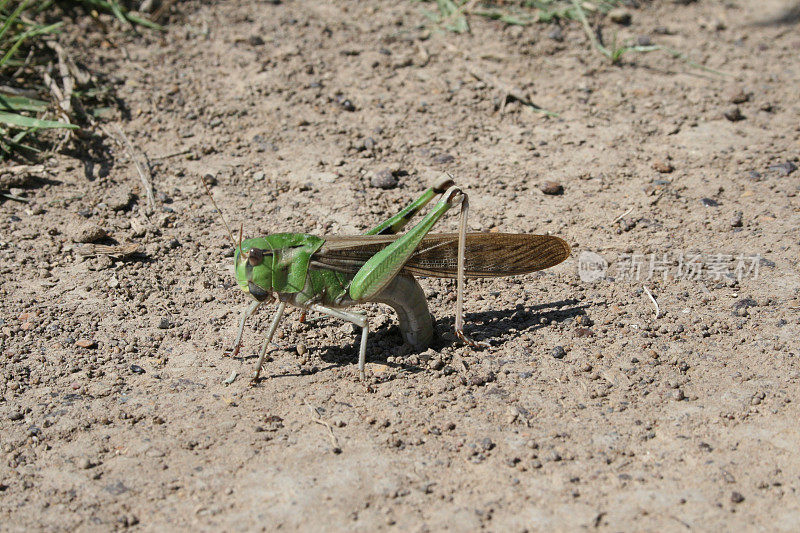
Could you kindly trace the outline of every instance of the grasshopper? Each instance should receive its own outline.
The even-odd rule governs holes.
[[[238,286],[255,300],[242,314],[232,354],[238,355],[246,322],[263,304],[277,301],[277,308],[260,351],[251,383],[258,381],[269,345],[288,305],[307,311],[314,311],[355,324],[361,328],[358,368],[361,380],[365,380],[365,364],[369,325],[367,316],[345,309],[358,304],[376,302],[390,305],[397,312],[402,339],[418,352],[427,349],[433,337],[433,322],[424,293],[414,275],[457,279],[455,330],[457,337],[470,346],[489,346],[469,339],[463,331],[463,302],[465,278],[512,276],[545,269],[559,264],[570,255],[570,247],[563,239],[553,236],[499,233],[467,233],[468,195],[447,175],[443,175],[419,197],[395,215],[362,235],[354,236],[316,236],[308,234],[282,233],[243,240],[241,227],[238,244],[204,180],[203,184],[214,206],[220,214],[234,248],[234,267]],[[455,205],[460,208],[459,233],[433,234],[429,233],[438,220]],[[419,223],[402,235],[398,235],[413,216],[438,195],[440,200]]]

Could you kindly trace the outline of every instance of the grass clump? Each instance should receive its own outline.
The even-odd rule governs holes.
[[[84,110],[82,100],[89,101],[93,95],[103,91],[94,86],[90,76],[76,65],[58,42],[58,35],[69,21],[63,13],[64,8],[76,7],[87,16],[97,16],[98,10],[112,14],[124,25],[161,29],[159,25],[135,15],[114,0],[77,0],[66,2],[27,0],[0,0],[0,160],[16,157],[30,159],[43,150],[54,146],[53,136],[44,133],[64,132],[56,146],[61,146],[72,137],[72,130],[79,130],[79,122],[92,119]]]
[[[603,43],[599,33],[593,29],[588,19],[589,14],[602,15],[623,4],[617,0],[523,0],[513,3],[490,0],[436,0],[437,11],[426,11],[425,15],[441,29],[458,33],[470,32],[469,16],[476,16],[500,21],[510,25],[528,25],[536,23],[558,23],[564,21],[575,21],[581,23],[593,49],[608,59],[610,63],[616,65],[621,63],[624,56],[629,53],[645,53],[657,51],[663,51],[695,68],[701,69],[718,75],[722,74],[692,61],[682,52],[660,45],[640,45],[627,42],[618,42],[615,34],[609,46]]]

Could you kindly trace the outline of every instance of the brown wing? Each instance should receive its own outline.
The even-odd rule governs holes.
[[[465,276],[474,278],[518,275],[552,267],[564,261],[571,253],[567,243],[558,237],[538,235],[493,233],[469,233],[466,238]],[[311,262],[323,267],[349,272],[356,272],[369,258],[400,236],[395,235],[381,236],[323,237],[326,243],[312,258]],[[455,278],[457,274],[458,233],[428,234],[403,268],[403,272],[425,276]]]

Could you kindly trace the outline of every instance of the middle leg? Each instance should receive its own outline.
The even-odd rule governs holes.
[[[352,323],[362,328],[362,332],[359,353],[359,370],[361,381],[365,381],[365,366],[367,339],[369,332],[369,323],[367,317],[359,314],[332,308],[317,304],[311,304],[309,309]]]

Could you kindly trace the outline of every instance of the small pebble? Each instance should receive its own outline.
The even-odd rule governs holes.
[[[553,358],[558,359],[563,359],[566,355],[566,351],[563,347],[563,346],[558,345],[560,346],[556,346],[551,350],[550,354]]]
[[[665,160],[656,160],[652,165],[653,169],[660,173],[670,173],[674,171],[674,167],[669,161]]]
[[[170,322],[168,318],[166,317],[162,317],[159,319],[158,328],[161,329],[168,329],[170,326]]]
[[[741,112],[738,106],[734,106],[725,111],[723,114],[726,119],[732,122],[743,120],[745,117]]]
[[[440,370],[444,367],[444,363],[440,358],[436,357],[436,358],[431,359],[428,364],[429,368],[432,370]]]
[[[615,23],[622,25],[630,25],[632,18],[631,13],[627,10],[623,8],[616,8],[609,11],[608,14],[609,19]]]
[[[539,186],[540,190],[546,195],[559,195],[563,194],[564,190],[563,186],[559,183],[554,181],[546,181]]]
[[[307,348],[305,344],[303,343],[298,343],[296,347],[297,354],[302,357],[303,356],[308,352]]]
[[[793,173],[798,167],[792,162],[788,160],[782,163],[770,166],[768,170],[776,171],[782,176],[787,176]]]
[[[80,347],[89,349],[92,348],[96,348],[98,343],[94,340],[90,339],[81,339],[77,341],[76,340],[75,344]]]
[[[743,224],[743,213],[742,211],[739,211],[735,212],[731,219],[730,223],[731,227],[737,228],[742,226]]]
[[[742,503],[745,499],[745,497],[740,493],[734,490],[731,494],[731,502],[735,503],[736,504]]]
[[[374,174],[370,179],[370,186],[386,190],[395,188],[399,183],[398,179],[393,172],[387,169],[384,169]]]
[[[747,102],[749,100],[749,96],[742,88],[735,89],[730,95],[728,99],[730,103],[735,104],[739,104]]]
[[[70,228],[69,232],[73,241],[79,243],[92,243],[103,240],[107,237],[107,232],[102,228],[96,224],[87,222],[74,227]]]
[[[9,419],[12,421],[17,421],[23,419],[24,416],[22,412],[18,411],[12,411],[9,415]]]
[[[130,369],[133,373],[138,374],[143,374],[146,372],[145,369],[138,365],[134,364],[130,365]]]
[[[672,398],[677,401],[681,401],[685,399],[685,395],[682,389],[678,388],[672,391]]]
[[[700,201],[703,206],[708,207],[716,207],[720,205],[717,201],[710,198],[702,198]]]
[[[447,164],[451,163],[455,161],[455,157],[447,153],[442,153],[444,154],[439,154],[433,157],[433,162],[437,164]]]

